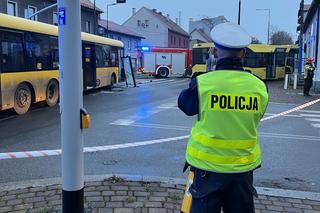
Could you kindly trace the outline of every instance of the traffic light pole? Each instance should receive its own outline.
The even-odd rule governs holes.
[[[83,149],[83,134],[80,125],[80,112],[83,105],[82,89],[82,62],[80,16],[80,0],[58,0],[59,44],[59,62],[60,94],[61,131],[62,165],[62,193],[63,213],[84,213],[84,203],[83,199],[84,189]]]

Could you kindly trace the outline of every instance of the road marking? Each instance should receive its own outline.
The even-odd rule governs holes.
[[[320,119],[310,118],[305,119],[312,122],[320,122]]]
[[[189,134],[184,136],[176,137],[160,139],[139,142],[122,144],[111,145],[90,147],[85,147],[84,152],[86,153],[111,150],[121,149],[135,147],[150,145],[154,144],[158,144],[186,139],[189,138]],[[0,160],[13,159],[31,158],[40,157],[54,156],[61,155],[61,150],[57,149],[58,150],[48,150],[34,151],[16,152],[0,153]],[[320,102],[320,99],[318,99],[286,111],[275,115],[270,116],[261,120],[262,122],[276,118],[281,117],[293,112],[298,111],[314,104]],[[297,135],[290,135],[267,133],[262,133],[259,135],[266,137],[273,137],[291,139],[298,139]],[[127,125],[134,125],[135,121],[146,117],[144,110],[143,115],[137,115],[131,117],[134,119],[122,120],[123,123],[127,122]],[[320,141],[320,138],[311,136],[302,136],[303,140]],[[149,116],[165,109],[155,108],[157,109],[147,111],[147,115]],[[120,119],[110,124],[121,124]],[[159,128],[164,128],[170,125],[158,125]],[[168,103],[161,105],[164,107],[168,106]],[[178,126],[174,127],[175,128],[181,128]]]
[[[300,118],[303,116],[299,115],[291,115],[287,114],[289,115],[283,115],[283,117],[295,117]],[[265,115],[277,115],[277,113],[265,113]]]
[[[145,141],[130,143],[120,144],[101,146],[89,147],[85,147],[83,151],[85,153],[89,153],[103,151],[116,150],[120,149],[137,147],[151,145],[165,143],[182,140],[189,138],[189,134],[184,136],[174,137],[162,139],[160,139]],[[18,152],[0,153],[0,160],[13,159],[33,158],[37,157],[41,157],[56,156],[61,155],[61,151],[62,150],[59,149],[55,150],[48,150],[34,151]]]
[[[318,99],[313,101],[312,101],[299,106],[294,108],[278,114],[264,118],[260,121],[265,121],[280,117],[282,117],[283,116],[291,113],[294,112],[301,110],[305,108],[313,105],[319,102],[320,102],[320,99]]]
[[[320,128],[320,124],[318,123],[316,124],[311,124],[312,126],[316,128]]]
[[[299,112],[306,113],[313,113],[320,114],[320,109],[319,111],[311,110],[299,110]]]
[[[168,108],[166,107],[171,107],[177,105],[176,100],[172,101],[170,101],[166,103],[162,104],[157,107],[149,106],[149,105],[138,109],[140,110],[134,115],[130,116],[126,119],[120,119],[110,123],[110,125],[117,125],[125,123],[124,124],[129,123],[127,124],[132,124],[139,120],[141,120],[150,117],[150,116],[161,112],[166,110]]]
[[[320,118],[320,115],[316,114],[299,114],[303,117],[316,117]]]

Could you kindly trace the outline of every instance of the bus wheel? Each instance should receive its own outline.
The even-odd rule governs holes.
[[[56,105],[58,101],[59,97],[59,89],[58,82],[55,80],[50,80],[47,86],[46,93],[46,102],[49,107],[52,107]]]
[[[23,83],[18,86],[15,92],[14,101],[14,109],[16,113],[20,115],[26,113],[29,109],[32,101],[31,92],[31,91],[28,85]]]
[[[164,78],[168,77],[169,73],[169,72],[168,68],[162,67],[161,68],[160,67],[158,71],[158,75],[160,78]]]

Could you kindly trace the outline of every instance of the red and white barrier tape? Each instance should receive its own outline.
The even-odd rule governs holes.
[[[88,147],[84,148],[84,152],[87,153],[93,152],[113,150],[126,148],[143,146],[168,142],[186,139],[189,138],[189,135],[184,136],[169,138],[154,140],[146,141],[131,143],[111,145],[91,147]],[[40,157],[56,156],[61,155],[61,150],[57,149],[59,150],[48,150],[34,151],[16,152],[0,153],[0,160],[13,159],[33,158]],[[316,100],[312,101],[284,112],[264,118],[260,121],[265,121],[280,117],[291,113],[305,108],[320,102],[320,98]]]

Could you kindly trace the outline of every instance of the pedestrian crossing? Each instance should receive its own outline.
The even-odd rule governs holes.
[[[314,128],[320,128],[320,109],[319,111],[311,110],[300,110],[299,113],[300,113],[299,115],[309,122]]]

